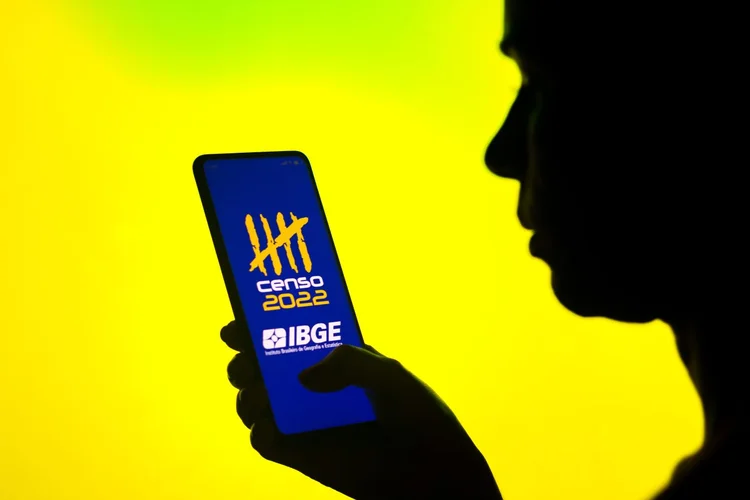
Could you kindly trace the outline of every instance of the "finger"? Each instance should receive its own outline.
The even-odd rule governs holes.
[[[373,346],[366,344],[362,346],[364,349],[369,351],[376,355],[383,356],[383,354],[376,350]]]
[[[238,415],[243,423],[248,429],[252,429],[253,424],[264,416],[270,416],[270,409],[266,392],[264,387],[260,383],[256,383],[251,386],[243,389],[238,392],[236,403],[236,410]]]
[[[326,460],[325,456],[339,456],[352,447],[349,442],[344,450],[338,448],[336,442],[322,441],[317,437],[309,439],[313,436],[304,437],[290,441],[285,439],[278,429],[269,413],[259,417],[254,423],[250,432],[250,440],[253,447],[263,458],[286,466],[302,472],[329,487],[333,487],[333,483],[324,481],[324,477],[331,474],[331,460]],[[342,472],[334,468],[335,475]]]
[[[220,334],[221,339],[232,349],[241,352],[246,352],[251,350],[251,343],[250,336],[246,329],[240,325],[237,321],[233,320],[221,329]]]
[[[279,438],[279,432],[272,418],[268,415],[262,415],[256,419],[250,429],[250,439],[252,447],[264,458],[271,461],[287,465],[284,455],[284,449]]]
[[[309,389],[316,392],[331,392],[340,390],[348,386],[352,385],[377,392],[389,391],[403,378],[405,371],[397,361],[374,353],[368,350],[349,345],[341,345],[335,349],[319,363],[305,370],[299,374],[299,379],[302,384]]]
[[[256,378],[256,367],[252,356],[244,353],[237,353],[228,364],[227,369],[228,378],[232,386],[238,389],[242,389],[252,384]]]

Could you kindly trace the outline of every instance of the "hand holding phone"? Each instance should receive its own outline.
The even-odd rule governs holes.
[[[322,394],[340,391],[344,387],[356,386],[367,391],[378,418],[378,423],[366,432],[349,432],[354,429],[345,427],[326,435],[314,434],[305,439],[288,440],[275,426],[264,387],[253,374],[257,372],[252,355],[248,353],[248,335],[237,322],[233,322],[221,329],[221,337],[229,347],[239,352],[228,365],[228,376],[233,385],[240,390],[237,400],[237,411],[242,421],[251,431],[251,444],[266,459],[292,468],[325,485],[355,499],[442,499],[503,500],[492,474],[484,458],[447,405],[428,387],[396,361],[382,355],[370,347],[341,346],[335,349],[319,363],[300,373],[299,380],[308,390]]]
[[[204,155],[194,161],[194,173],[236,321],[222,331],[222,339],[239,352],[228,368],[231,383],[239,389],[237,412],[252,431],[252,444],[266,458],[293,468],[326,485],[355,498],[446,498],[501,499],[486,462],[451,411],[436,395],[398,363],[365,346],[330,233],[308,159],[300,152]]]

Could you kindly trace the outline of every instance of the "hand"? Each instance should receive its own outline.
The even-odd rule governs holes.
[[[333,350],[324,360],[299,374],[300,382],[311,391],[322,392],[337,391],[351,385],[367,390],[378,417],[377,426],[367,435],[349,435],[345,428],[323,441],[288,441],[279,434],[272,419],[265,390],[256,376],[257,364],[249,351],[250,336],[235,321],[221,329],[221,337],[229,347],[240,352],[228,364],[229,381],[240,390],[237,397],[237,411],[244,424],[251,430],[251,444],[265,459],[290,467],[325,485],[355,499],[418,499],[503,500],[488,465],[453,413],[434,392],[397,362],[380,354],[370,347],[364,349],[343,345]]]

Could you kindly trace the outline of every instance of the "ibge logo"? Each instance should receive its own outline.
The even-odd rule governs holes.
[[[276,328],[274,329],[267,329],[263,331],[263,347],[267,350],[285,348],[287,344],[286,341],[286,333],[285,329],[281,328]]]
[[[265,295],[262,305],[264,311],[286,310],[328,305],[329,303],[322,276],[300,276],[301,271],[297,263],[292,242],[296,238],[296,249],[299,254],[304,271],[308,273],[312,272],[312,262],[302,230],[309,221],[307,217],[298,218],[290,212],[290,222],[288,226],[283,214],[279,212],[276,217],[278,234],[275,238],[269,222],[261,213],[259,218],[266,241],[266,247],[262,249],[259,235],[253,217],[248,214],[245,218],[245,224],[254,255],[249,267],[249,273],[259,271],[267,278],[269,273],[264,262],[270,261],[277,279],[262,279],[256,283],[257,291]],[[341,321],[331,321],[307,325],[291,326],[287,328],[269,328],[263,330],[262,343],[267,355],[274,355],[336,347],[341,344],[340,331]],[[278,250],[284,247],[289,269],[295,273],[296,277],[281,278],[284,268]]]
[[[262,341],[265,351],[279,350],[280,351],[266,354],[285,354],[290,352],[307,351],[340,346],[340,333],[341,321],[334,321],[327,323],[318,323],[312,326],[306,325],[292,326],[287,329],[283,328],[272,328],[263,330],[263,336]]]

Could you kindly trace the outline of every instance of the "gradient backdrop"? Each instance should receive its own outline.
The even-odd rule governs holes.
[[[527,237],[515,219],[516,183],[492,177],[482,166],[483,150],[506,114],[520,79],[515,67],[497,52],[502,17],[501,0],[243,1],[195,0],[67,1],[0,2],[1,142],[0,190],[2,241],[0,344],[0,499],[334,499],[338,495],[281,466],[265,462],[250,448],[247,432],[234,413],[234,392],[224,375],[231,353],[219,340],[219,330],[232,316],[191,172],[191,161],[201,153],[302,149],[312,161],[366,339],[382,351],[399,359],[433,386],[455,410],[488,459],[507,499],[641,500],[665,483],[677,459],[700,446],[703,425],[699,403],[664,324],[639,326],[576,318],[558,305],[551,294],[547,267],[527,255]],[[410,276],[410,282],[384,280],[390,273]]]

